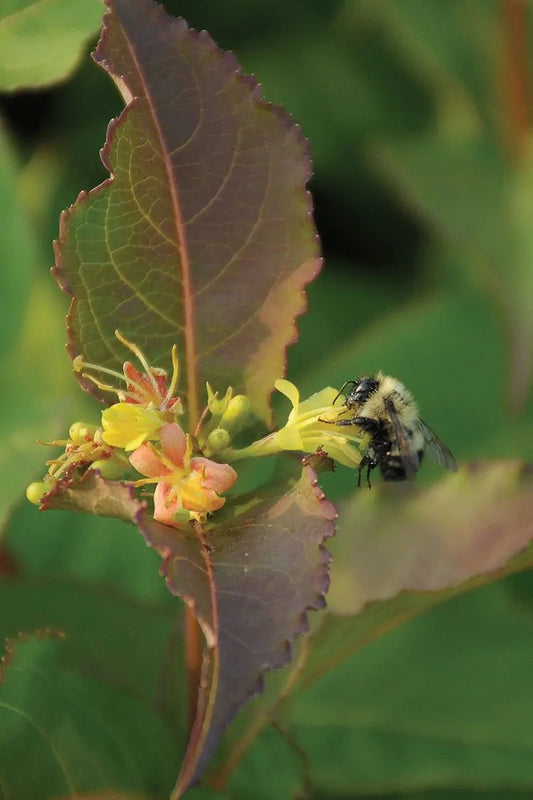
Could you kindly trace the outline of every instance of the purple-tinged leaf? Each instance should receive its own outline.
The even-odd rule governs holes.
[[[370,492],[359,490],[339,508],[338,533],[330,545],[333,552],[332,578],[327,609],[290,668],[291,674],[282,681],[271,681],[265,694],[245,711],[238,725],[231,728],[225,738],[225,758],[213,777],[217,788],[225,789],[249,746],[254,744],[260,729],[274,721],[292,727],[294,707],[305,703],[305,691],[325,674],[338,667],[364,647],[400,625],[451,598],[533,566],[533,469],[516,462],[494,462],[466,467],[427,488],[376,484]],[[307,733],[301,727],[298,732],[299,751],[305,759],[316,753],[316,730],[312,724]],[[343,721],[338,726],[341,750],[353,745],[354,740],[342,739]],[[291,684],[291,696],[287,697],[286,686]],[[315,748],[313,752],[307,747],[308,741]]]
[[[311,644],[309,661],[301,676],[301,683],[306,684],[371,641],[446,599],[533,566],[533,472],[529,466],[511,461],[471,465],[427,488],[421,488],[407,494],[393,486],[391,491],[360,492],[341,507],[339,531],[333,546],[334,562],[331,590],[328,595],[328,615]]]
[[[322,608],[328,584],[329,553],[323,546],[324,539],[332,535],[336,508],[324,498],[311,467],[304,466],[302,477],[289,489],[287,485],[268,497],[248,497],[239,505],[227,509],[202,531],[200,526],[186,534],[145,518],[140,526],[149,544],[163,556],[163,572],[170,591],[180,596],[191,607],[205,635],[206,645],[197,715],[182,770],[172,797],[177,798],[199,777],[213,753],[225,728],[248,697],[261,690],[265,670],[283,667],[290,660],[290,642],[307,629],[307,610]]]
[[[247,392],[264,418],[268,416],[267,399],[275,379],[283,373],[285,347],[296,338],[295,317],[305,309],[304,287],[319,270],[318,246],[305,185],[310,176],[310,159],[299,129],[281,108],[261,101],[256,80],[243,76],[234,55],[220,51],[207,34],[188,29],[184,20],[173,20],[151,0],[107,0],[108,10],[95,59],[112,76],[128,105],[122,115],[110,124],[102,159],[112,176],[99,187],[80,194],[76,203],[62,215],[55,273],[62,288],[73,296],[69,318],[69,352],[92,362],[117,369],[126,357],[113,335],[116,328],[145,350],[151,363],[168,367],[171,345],[176,343],[183,358],[188,412],[194,424],[202,405],[204,380],[223,391],[228,384]]]
[[[88,469],[82,476],[75,470],[70,473],[66,473],[41,500],[40,510],[58,509],[71,510],[119,519],[136,524],[146,505],[136,497],[135,489],[131,483],[105,480],[98,471]]]

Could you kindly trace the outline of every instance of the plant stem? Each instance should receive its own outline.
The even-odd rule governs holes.
[[[185,652],[187,675],[187,697],[188,719],[188,728],[191,732],[196,717],[198,694],[200,683],[202,660],[202,636],[201,631],[192,610],[187,606],[185,609],[185,617],[184,621],[185,629]]]
[[[506,133],[506,143],[509,154],[513,160],[519,159],[525,147],[531,123],[531,101],[528,64],[528,33],[527,4],[526,0],[501,0],[503,44],[503,76],[502,87]]]

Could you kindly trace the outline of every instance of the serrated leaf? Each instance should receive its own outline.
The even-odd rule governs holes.
[[[533,523],[530,512],[533,496],[533,476],[531,469],[513,461],[467,467],[427,488],[411,490],[406,486],[377,485],[370,492],[359,491],[340,508],[339,531],[331,546],[334,556],[331,587],[328,596],[328,609],[305,642],[305,647],[291,668],[292,674],[281,682],[273,682],[267,694],[249,707],[236,731],[227,733],[225,761],[216,775],[216,785],[223,788],[260,729],[274,719],[293,732],[293,708],[308,710],[311,718],[316,706],[316,722],[298,716],[295,746],[325,775],[335,751],[326,747],[328,740],[336,743],[339,772],[348,775],[360,773],[348,753],[379,746],[355,710],[346,720],[340,710],[331,729],[327,724],[328,697],[312,702],[324,682],[355,708],[358,702],[350,700],[352,691],[364,693],[364,688],[352,689],[352,675],[361,649],[445,600],[533,566]],[[395,775],[402,775],[402,768],[416,774],[416,752],[412,752],[412,764],[404,763],[400,757]],[[321,786],[338,790],[334,774],[329,782],[321,777]],[[410,702],[416,702],[416,684],[424,681],[423,672],[415,679]],[[461,763],[460,745],[448,753]],[[358,791],[365,790],[365,780],[353,781]],[[339,791],[349,791],[341,778]],[[377,672],[377,664],[372,661],[371,676]],[[392,738],[397,748],[402,744],[398,737]],[[374,776],[371,763],[367,771]],[[372,706],[367,713],[372,721]],[[384,741],[392,739],[383,734]]]
[[[96,33],[102,13],[102,3],[98,0],[4,0],[0,8],[0,87],[4,92],[27,87],[44,86],[66,78],[78,64],[88,39]]]
[[[444,600],[513,573],[533,566],[533,522],[530,511],[533,500],[533,478],[531,469],[513,461],[474,465],[427,488],[408,493],[391,491],[359,492],[341,510],[340,534],[336,539],[333,579],[328,598],[329,613],[317,635],[311,656],[300,679],[306,682],[382,634]]]
[[[136,524],[140,515],[144,512],[145,504],[137,499],[133,484],[125,482],[104,480],[98,471],[88,469],[84,474],[80,475],[76,472],[65,474],[41,500],[41,510],[56,509],[71,510],[119,519]]]
[[[225,728],[249,696],[261,690],[264,671],[284,666],[290,659],[290,641],[307,630],[307,610],[323,607],[328,583],[329,555],[321,543],[332,534],[336,510],[324,497],[310,468],[305,466],[302,476],[292,488],[282,487],[267,497],[252,496],[205,528],[183,533],[146,519],[140,524],[148,542],[164,557],[163,570],[170,591],[182,597],[193,610],[204,633],[207,642],[196,718],[182,771],[172,797],[178,798],[199,777],[213,753]]]
[[[89,361],[117,369],[126,356],[114,337],[116,327],[145,350],[151,363],[169,367],[170,348],[175,342],[185,363],[185,383],[189,417],[195,422],[203,401],[200,396],[205,380],[221,391],[229,384],[250,394],[264,418],[267,414],[267,399],[275,378],[282,374],[285,346],[295,339],[294,317],[304,310],[303,287],[318,271],[317,246],[305,184],[310,174],[309,156],[299,129],[282,109],[262,102],[254,79],[244,77],[234,56],[219,50],[207,34],[189,30],[183,20],[172,20],[150,0],[109,0],[104,30],[94,58],[113,77],[128,104],[120,118],[111,123],[102,156],[113,177],[89,193],[82,193],[73,207],[62,216],[56,274],[62,287],[73,296],[69,334],[71,355],[81,354]]]

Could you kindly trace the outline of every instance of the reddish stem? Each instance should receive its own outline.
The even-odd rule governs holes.
[[[514,160],[518,159],[523,152],[531,121],[531,99],[529,81],[528,56],[528,17],[526,0],[501,0],[503,44],[503,99],[506,129],[507,149]]]
[[[187,689],[188,725],[189,732],[191,731],[196,717],[198,696],[200,682],[202,662],[202,636],[201,631],[192,610],[187,606],[185,609],[185,653],[187,674],[188,678]]]

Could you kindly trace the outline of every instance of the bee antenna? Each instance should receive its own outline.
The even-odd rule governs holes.
[[[338,399],[343,393],[345,388],[350,384],[351,384],[353,388],[357,383],[357,381],[353,380],[346,380],[333,401],[333,405],[335,404]]]

